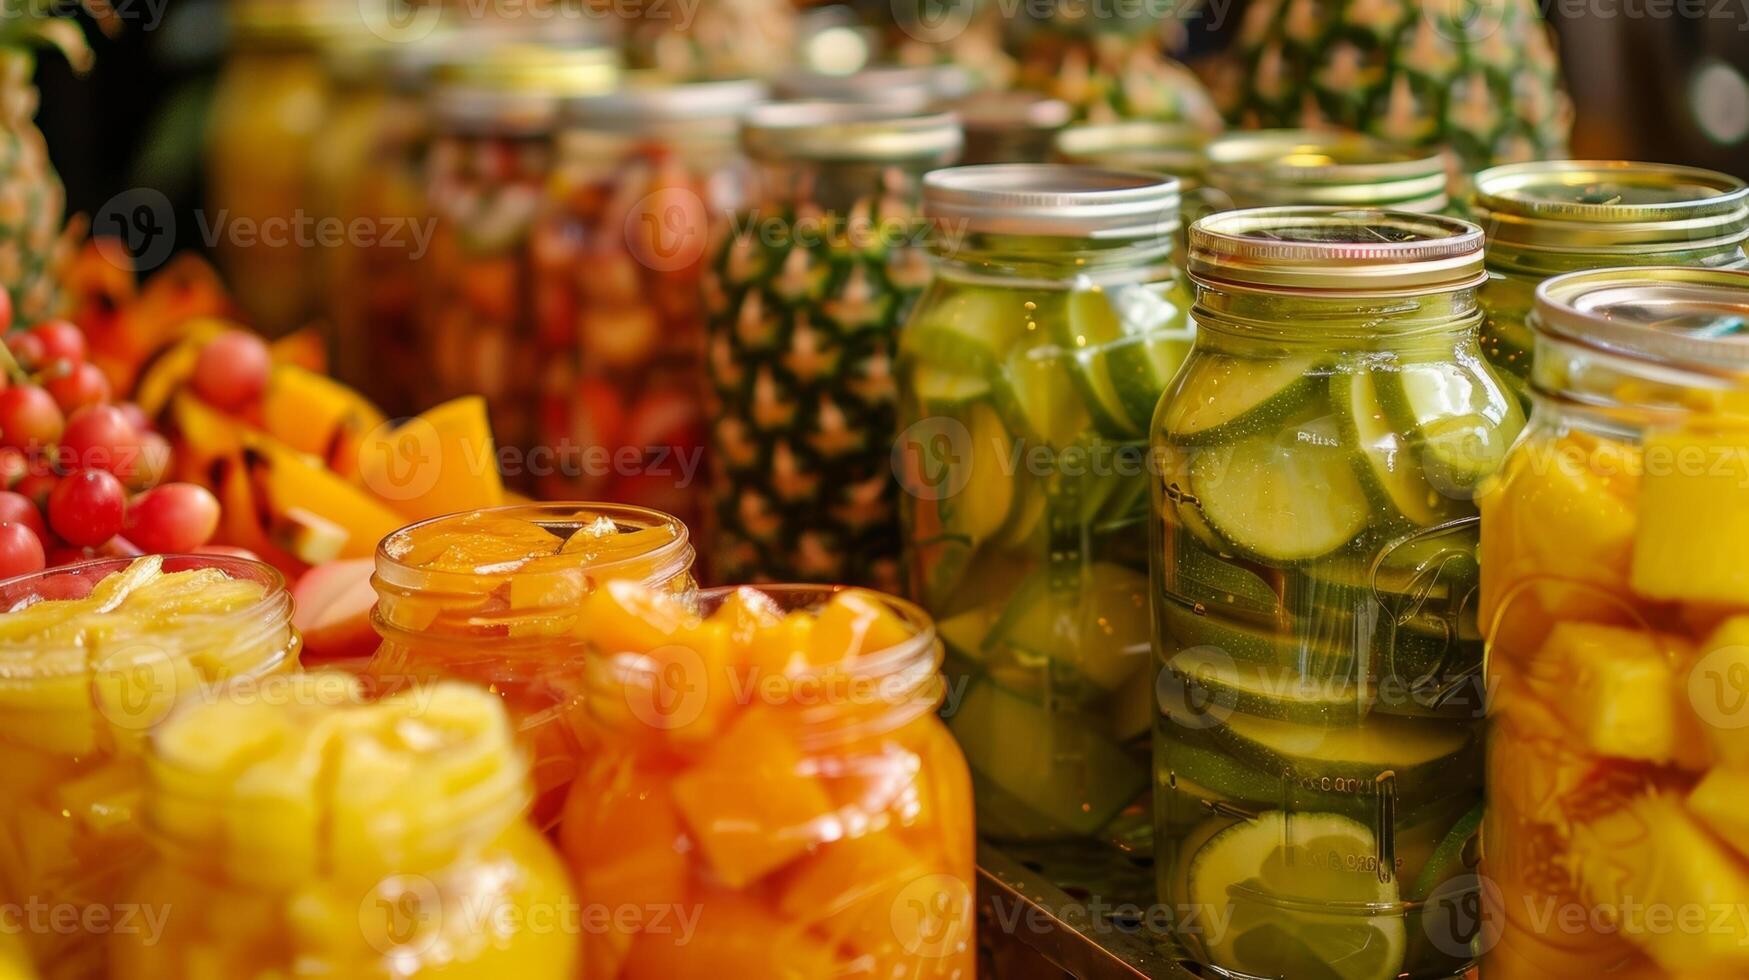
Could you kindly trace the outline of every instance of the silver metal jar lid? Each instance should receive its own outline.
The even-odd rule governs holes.
[[[859,102],[921,111],[969,94],[975,86],[973,78],[965,69],[953,65],[895,66],[870,67],[844,74],[802,69],[782,73],[772,81],[777,97],[788,100]]]
[[[1067,163],[1168,174],[1182,178],[1201,179],[1207,164],[1205,153],[1210,137],[1206,130],[1190,124],[1148,121],[1128,121],[1119,123],[1080,124],[1065,128],[1056,135],[1054,149],[1058,158]]]
[[[1492,244],[1532,251],[1595,253],[1621,251],[1638,254],[1699,249],[1740,241],[1749,235],[1749,184],[1725,174],[1692,167],[1622,161],[1575,161],[1567,160],[1504,165],[1479,172],[1475,179],[1474,210]]]
[[[1234,207],[1293,206],[1373,207],[1422,212],[1442,211],[1448,204],[1446,158],[1438,151],[1400,147],[1358,134],[1280,129],[1230,133],[1216,138],[1206,148],[1208,183],[1230,196]]]
[[[1116,240],[1144,240],[1168,237],[1178,230],[1180,219],[1180,183],[1172,177],[1058,164],[1000,164],[959,167],[933,171],[923,178],[924,215],[939,225],[974,233]]]
[[[733,135],[742,117],[754,107],[767,101],[771,92],[766,84],[754,79],[707,81],[676,81],[653,72],[627,72],[619,86],[610,92],[568,99],[563,110],[568,122],[584,128],[629,133],[697,126]]]
[[[1656,266],[1590,270],[1551,277],[1537,288],[1530,323],[1538,333],[1561,341],[1653,364],[1728,378],[1749,379],[1749,271],[1719,270],[1680,266]]]
[[[1212,288],[1294,292],[1332,296],[1413,294],[1472,288],[1484,281],[1482,229],[1469,222],[1444,216],[1394,210],[1309,207],[1275,207],[1218,212],[1197,220],[1190,229],[1189,273],[1194,281]]]
[[[916,113],[884,106],[858,103],[817,102],[768,103],[752,108],[743,118],[740,138],[749,155],[760,160],[803,160],[880,162],[917,161],[944,164],[956,158],[964,143],[958,119],[949,113]]]

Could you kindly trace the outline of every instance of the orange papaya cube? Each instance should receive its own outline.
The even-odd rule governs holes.
[[[1687,802],[1689,810],[1720,839],[1732,845],[1740,857],[1749,858],[1749,769],[1722,765],[1711,770],[1691,791]]]
[[[971,980],[975,975],[975,917],[973,884],[969,871],[953,874],[915,867],[868,894],[829,921],[827,933],[846,950],[851,963],[844,976],[880,980]]]
[[[600,653],[608,655],[620,653],[647,653],[675,641],[683,627],[696,618],[680,599],[668,593],[654,590],[630,580],[608,580],[584,600],[578,622],[579,633]]]
[[[669,773],[628,756],[606,756],[594,763],[572,784],[559,828],[559,844],[575,875],[583,901],[641,906],[680,905],[687,901],[691,844],[668,790]]]
[[[789,659],[785,615],[779,606],[766,594],[753,587],[742,586],[733,590],[712,615],[712,619],[725,624],[738,664],[781,672],[787,668]]]
[[[1637,508],[1638,528],[1633,540],[1631,582],[1636,592],[1657,599],[1749,605],[1749,563],[1742,560],[1749,551],[1749,430],[1717,433],[1692,431],[1654,432],[1644,440],[1648,464]]]
[[[844,663],[865,655],[877,653],[902,644],[914,636],[917,630],[907,625],[877,594],[863,590],[853,589],[840,592],[833,596],[820,611],[811,638],[810,660],[816,664]]]
[[[924,819],[917,832],[930,834],[937,844],[948,867],[954,869],[971,869],[974,865],[975,841],[973,792],[970,770],[960,746],[937,716],[931,714],[913,723],[919,734],[921,771],[926,776]]]
[[[778,908],[794,921],[823,925],[828,934],[839,934],[859,924],[855,918],[869,899],[885,893],[895,883],[904,884],[930,872],[927,856],[918,853],[894,833],[877,831],[827,843],[797,863],[784,877],[778,899]]]
[[[682,815],[714,873],[729,887],[741,888],[792,862],[821,840],[832,824],[833,804],[825,787],[797,746],[794,732],[777,712],[759,706],[743,712],[689,770],[673,779],[672,793]]]
[[[749,897],[714,889],[664,917],[667,921],[652,920],[634,939],[620,976],[621,980],[825,980],[842,974],[835,950]]]
[[[1749,614],[1726,619],[1698,646],[1686,671],[1685,695],[1699,727],[1717,760],[1736,765],[1749,765]]]
[[[1579,622],[1556,623],[1539,652],[1526,667],[1526,685],[1552,707],[1584,749],[1598,755],[1667,764],[1699,748],[1699,732],[1691,725],[1692,714],[1683,703],[1687,690],[1679,690],[1677,662],[1688,658],[1682,641],[1645,630]]]
[[[359,429],[353,463],[363,485],[409,521],[500,506],[505,498],[485,402],[480,396],[467,396],[441,404],[391,429],[378,422]]]

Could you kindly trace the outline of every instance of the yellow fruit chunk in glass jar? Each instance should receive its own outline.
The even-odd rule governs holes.
[[[155,847],[127,896],[141,907],[164,909],[162,936],[118,936],[111,976],[120,979],[207,976],[238,978],[317,974],[348,977],[561,978],[573,976],[579,921],[562,864],[549,844],[520,818],[528,799],[525,768],[503,707],[488,691],[443,681],[370,702],[357,678],[335,671],[292,676],[276,686],[230,685],[183,705],[152,733],[147,759],[148,785],[143,811]]]
[[[1749,789],[1749,581],[1741,572],[1749,544],[1749,347],[1741,342],[1749,314],[1749,273],[1659,266],[1560,275],[1539,286],[1529,324],[1535,332],[1530,423],[1502,469],[1481,493],[1481,623],[1488,641],[1488,813],[1482,837],[1482,882],[1499,909],[1497,938],[1484,930],[1482,972],[1489,980],[1581,976],[1653,978],[1749,977]]]
[[[45,919],[23,922],[23,942],[44,972],[56,976],[98,976],[104,971],[103,939],[86,934],[87,923],[116,922],[119,891],[146,846],[136,815],[142,784],[140,753],[145,733],[179,701],[220,680],[272,676],[295,669],[300,642],[291,624],[291,600],[278,573],[260,562],[204,556],[147,557],[131,560],[108,560],[61,567],[0,583],[0,788],[0,903],[42,909]]]
[[[374,582],[379,596],[374,621],[384,641],[364,671],[382,692],[443,676],[484,685],[503,699],[532,768],[536,789],[535,820],[549,824],[587,748],[574,710],[581,704],[580,638],[582,601],[603,580],[626,579],[673,592],[691,592],[693,551],[686,527],[673,517],[646,509],[607,504],[554,503],[510,506],[450,515],[411,525],[387,537],[378,549]]]
[[[599,746],[568,798],[558,834],[586,907],[628,910],[612,929],[584,935],[584,959],[590,980],[849,977],[969,980],[974,976],[972,803],[968,767],[934,709],[941,697],[940,645],[926,615],[907,603],[869,591],[793,586],[710,590],[693,605],[636,583],[612,581],[585,601],[582,622],[588,645],[588,703]],[[671,907],[693,909],[694,921],[684,928],[659,914]]]

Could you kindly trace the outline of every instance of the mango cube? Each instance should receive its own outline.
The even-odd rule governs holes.
[[[1742,559],[1749,551],[1749,432],[1676,431],[1651,434],[1645,441],[1647,465],[1637,509],[1638,525],[1633,544],[1632,585],[1636,592],[1655,599],[1749,604],[1749,563]]]
[[[1584,747],[1596,754],[1668,764],[1699,749],[1698,733],[1681,707],[1677,678],[1675,640],[1645,631],[1581,622],[1557,622],[1528,669],[1527,686],[1542,695]]]
[[[768,911],[755,901],[733,893],[713,891],[690,907],[696,915],[689,935],[687,924],[676,919],[660,929],[648,928],[635,937],[619,980],[819,980],[842,975],[831,947]]]
[[[673,779],[670,789],[681,813],[715,874],[730,888],[742,888],[801,856],[824,837],[834,808],[826,789],[796,745],[796,737],[778,712],[757,707],[743,713],[689,770]]]
[[[836,594],[819,613],[813,632],[810,659],[817,664],[840,664],[901,645],[915,635],[916,631],[908,625],[877,595],[860,590],[849,590]]]
[[[583,902],[619,903],[644,907],[679,906],[687,899],[691,845],[667,787],[668,773],[643,765],[631,757],[604,757],[573,784],[560,834],[561,849],[574,868]]]
[[[1713,757],[1734,764],[1749,764],[1749,616],[1735,616],[1724,621],[1697,648],[1685,673],[1686,694],[1698,727],[1709,744]]]
[[[1710,771],[1691,792],[1688,799],[1688,809],[1721,839],[1729,843],[1745,858],[1749,858],[1749,804],[1749,769],[1733,767],[1718,767]]]

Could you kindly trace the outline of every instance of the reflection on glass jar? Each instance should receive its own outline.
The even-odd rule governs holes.
[[[397,691],[442,677],[488,686],[504,700],[530,765],[535,788],[534,817],[543,827],[550,824],[588,749],[576,716],[581,679],[576,638],[580,601],[604,580],[626,579],[683,594],[693,591],[693,551],[686,527],[667,514],[610,504],[552,503],[488,509],[422,521],[387,536],[377,550],[375,584],[379,597],[372,619],[384,642],[362,672],[381,691]]]
[[[255,327],[272,336],[292,330],[316,314],[319,291],[315,288],[319,253],[305,236],[310,232],[311,160],[329,116],[332,95],[323,64],[323,47],[345,37],[341,24],[321,2],[246,0],[231,8],[233,46],[217,84],[206,133],[207,203],[217,259],[233,295]]]
[[[601,94],[611,88],[618,74],[612,49],[584,46],[566,48],[501,40],[482,51],[470,50],[437,68],[432,140],[427,163],[427,208],[434,222],[429,253],[422,263],[419,349],[429,370],[422,389],[429,404],[472,393],[486,396],[507,480],[523,488],[532,485],[542,454],[529,455],[536,443],[542,352],[537,342],[537,318],[533,308],[531,236],[545,201],[562,99]]]
[[[934,711],[942,699],[941,648],[928,617],[909,603],[865,590],[800,586],[711,590],[690,604],[627,582],[610,582],[586,601],[580,626],[588,648],[588,713],[601,745],[571,794],[558,835],[586,906],[692,909],[692,930],[622,923],[585,936],[584,957],[590,978],[907,978],[911,980],[971,980],[975,976],[972,794],[965,762]]]
[[[1472,211],[1488,236],[1487,261],[1489,280],[1482,290],[1484,354],[1523,398],[1532,367],[1533,338],[1527,324],[1535,289],[1546,277],[1607,266],[1684,265],[1705,268],[1742,268],[1749,265],[1743,246],[1749,235],[1749,185],[1725,174],[1671,165],[1614,161],[1554,161],[1496,167],[1476,175]]]
[[[1489,980],[1602,975],[1659,978],[1749,975],[1749,826],[1749,588],[1743,557],[1749,546],[1749,348],[1741,342],[1749,313],[1749,272],[1651,266],[1565,274],[1542,283],[1529,319],[1535,342],[1530,425],[1481,503],[1482,564],[1480,610],[1489,643],[1488,811],[1482,853],[1490,921],[1482,968]]]
[[[126,893],[130,906],[158,914],[161,933],[117,930],[112,978],[146,980],[207,975],[242,980],[297,975],[560,979],[575,976],[578,934],[586,922],[554,847],[520,817],[527,802],[526,771],[503,708],[487,690],[445,682],[374,701],[365,699],[358,679],[336,671],[291,676],[276,690],[229,684],[182,705],[150,734],[142,815],[153,846]]]
[[[1191,230],[1190,274],[1197,284],[1196,345],[1154,419],[1154,625],[1157,632],[1155,836],[1159,897],[1168,906],[1224,926],[1180,935],[1186,955],[1221,971],[1247,977],[1442,977],[1460,973],[1474,956],[1475,838],[1481,818],[1482,641],[1476,619],[1477,551],[1476,487],[1499,466],[1524,421],[1517,402],[1479,355],[1476,291],[1483,278],[1481,229],[1457,219],[1405,212],[1325,208],[1267,208],[1204,217]]]
[[[900,326],[929,277],[917,204],[921,174],[956,157],[963,139],[951,115],[907,115],[896,110],[842,103],[790,103],[758,107],[743,124],[743,143],[759,167],[754,202],[728,221],[704,281],[708,318],[707,371],[711,380],[711,572],[719,581],[841,581],[897,591],[899,578],[896,488],[891,464],[896,398],[892,369]]]
[[[242,677],[263,686],[296,669],[300,639],[291,625],[292,602],[279,573],[263,564],[225,557],[150,557],[133,560],[106,560],[61,567],[0,582],[0,661],[0,789],[7,803],[0,815],[0,902],[15,912],[31,903],[50,909],[79,909],[82,924],[87,910],[119,916],[124,885],[148,847],[137,811],[145,780],[140,761],[147,732],[181,700],[219,681]],[[24,931],[23,940],[45,977],[107,977],[105,937],[41,927]]]
[[[642,78],[609,95],[571,102],[543,214],[531,235],[532,307],[540,356],[539,444],[554,450],[556,466],[537,484],[546,497],[612,500],[659,509],[696,528],[703,518],[705,436],[704,314],[700,284],[714,227],[745,204],[749,174],[736,145],[739,116],[765,97],[762,84],[744,81],[667,84]]]
[[[902,433],[899,444],[907,571],[912,591],[939,622],[953,673],[970,681],[949,722],[977,777],[982,832],[1005,840],[1089,837],[1146,826],[1137,802],[1147,788],[1148,666],[1146,434],[1158,399],[1191,345],[1188,284],[1175,262],[1179,186],[1171,179],[1058,165],[1010,165],[943,169],[925,179],[925,212],[935,226],[936,277],[904,329],[899,365]]]

